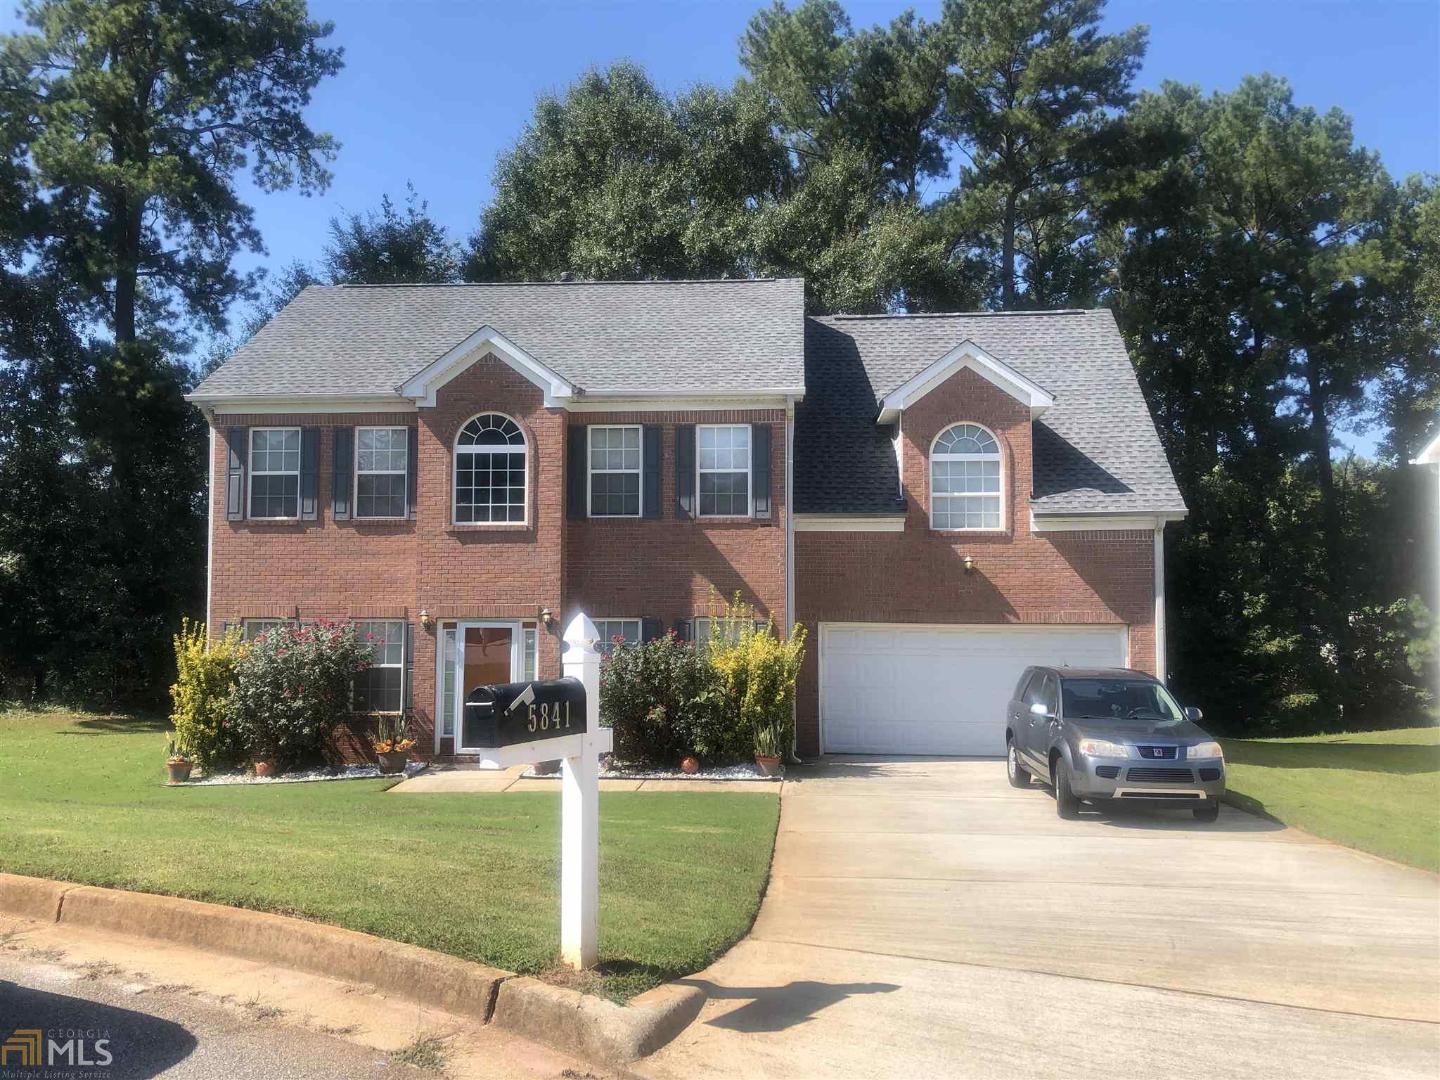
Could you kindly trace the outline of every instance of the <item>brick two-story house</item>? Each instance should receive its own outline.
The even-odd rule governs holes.
[[[357,619],[378,643],[360,699],[373,712],[411,709],[426,753],[464,758],[468,747],[460,705],[468,686],[560,673],[559,631],[578,610],[593,617],[604,635],[636,640],[669,630],[704,640],[710,593],[739,594],[782,625],[801,620],[812,633],[797,706],[799,752],[1002,753],[1003,704],[1020,670],[1031,662],[1126,664],[1163,674],[1163,526],[1185,512],[1112,317],[1106,311],[806,318],[801,281],[783,280],[308,288],[191,394],[212,428],[207,620],[213,628],[325,617]]]

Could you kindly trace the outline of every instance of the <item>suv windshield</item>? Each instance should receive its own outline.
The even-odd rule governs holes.
[[[1064,716],[1068,719],[1142,719],[1176,721],[1183,719],[1182,711],[1162,685],[1155,682],[1123,679],[1062,678],[1061,689]]]

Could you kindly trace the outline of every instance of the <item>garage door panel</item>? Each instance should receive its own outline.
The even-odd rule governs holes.
[[[820,637],[821,719],[825,751],[835,753],[869,753],[995,755],[1003,754],[1004,710],[1019,675],[1028,665],[1123,666],[1126,661],[1125,627],[983,627],[844,625],[822,624]]]

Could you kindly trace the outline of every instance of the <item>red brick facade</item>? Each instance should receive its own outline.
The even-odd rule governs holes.
[[[545,407],[541,391],[505,364],[488,356],[439,389],[435,406],[415,413],[222,415],[215,418],[210,625],[214,627],[262,617],[405,619],[414,626],[411,697],[418,750],[427,755],[435,745],[438,626],[446,620],[497,619],[537,623],[541,610],[554,612],[554,622],[538,632],[538,674],[552,678],[560,673],[560,634],[569,617],[581,610],[595,617],[660,618],[667,627],[707,611],[710,591],[740,596],[780,622],[785,619],[786,449],[784,410],[587,414]],[[696,423],[770,423],[773,508],[770,519],[679,519],[676,513],[675,426]],[[566,519],[566,434],[570,424],[648,423],[662,427],[661,516],[657,519]],[[320,427],[317,520],[296,522],[226,520],[226,429],[259,426]],[[334,427],[370,425],[418,427],[417,506],[412,521],[335,520],[331,511]],[[504,413],[521,426],[527,441],[527,508],[525,524],[461,525],[452,524],[452,450],[459,428],[481,411]],[[417,625],[422,609],[436,621],[428,631]],[[452,751],[449,740],[440,741],[442,755]]]
[[[1035,534],[1030,528],[1031,424],[1028,408],[969,369],[963,369],[905,410],[901,424],[900,466],[907,507],[904,532],[800,532],[795,539],[795,601],[797,616],[813,633],[798,688],[797,735],[801,755],[819,752],[817,625],[829,621],[942,624],[1047,623],[1129,625],[1130,665],[1154,671],[1153,536],[1145,531]],[[1003,531],[938,531],[930,528],[929,453],[933,440],[948,426],[969,420],[991,430],[1001,445],[1005,512]],[[967,575],[962,567],[965,555],[973,557],[975,570]]]

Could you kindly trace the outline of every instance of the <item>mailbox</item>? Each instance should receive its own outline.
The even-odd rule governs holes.
[[[587,730],[586,694],[580,679],[568,678],[479,686],[466,696],[463,712],[462,746],[481,748],[496,748],[582,734]]]

